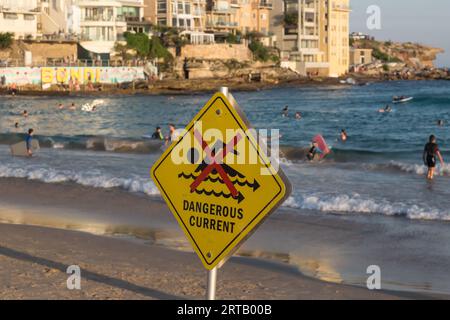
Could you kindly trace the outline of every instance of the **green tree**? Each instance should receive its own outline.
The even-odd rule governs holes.
[[[161,59],[161,58],[165,60],[165,61],[170,60],[173,58],[171,54],[168,50],[163,44],[161,39],[157,36],[153,36],[150,40],[149,47],[149,56],[150,58]]]
[[[127,48],[134,49],[139,57],[146,57],[149,55],[150,45],[150,41],[149,36],[143,33],[135,33],[125,32],[124,35],[127,44]]]
[[[298,25],[298,23],[299,17],[298,12],[293,12],[291,13],[286,13],[285,12],[283,21],[285,26],[294,26]]]
[[[12,46],[14,34],[12,33],[6,32],[8,33],[0,33],[0,49],[6,49]]]
[[[249,48],[253,54],[256,60],[265,62],[269,60],[271,56],[268,49],[259,41],[258,40],[254,40],[249,44]]]

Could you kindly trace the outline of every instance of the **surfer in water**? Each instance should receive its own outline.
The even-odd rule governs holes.
[[[436,138],[433,134],[429,137],[429,141],[425,146],[423,154],[423,160],[425,164],[428,168],[427,179],[432,180],[434,177],[435,170],[436,164],[436,156],[438,157],[442,167],[443,165],[444,167],[444,161],[440,152],[438,146],[436,142]]]
[[[161,131],[161,128],[158,126],[155,131],[152,135],[151,138],[157,140],[164,140],[164,137]]]
[[[32,152],[32,140],[34,133],[34,131],[31,127],[28,131],[28,134],[26,136],[26,140],[25,138],[27,152],[28,156],[30,156],[31,157],[33,153]]]
[[[392,112],[392,108],[388,105],[386,105],[385,108],[379,109],[379,112],[382,113],[388,113]]]
[[[317,142],[314,142],[313,140],[310,150],[308,151],[307,158],[309,161],[313,161],[317,153],[320,152]]]

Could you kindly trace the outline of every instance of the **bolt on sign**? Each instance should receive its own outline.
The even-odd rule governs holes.
[[[152,178],[206,268],[210,270],[232,254],[266,217],[276,209],[291,193],[291,185],[279,167],[271,162],[265,151],[265,146],[259,144],[247,120],[231,95],[217,93],[207,103],[188,125],[177,141],[173,142],[151,169]]]

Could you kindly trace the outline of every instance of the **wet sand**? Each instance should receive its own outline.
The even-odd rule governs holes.
[[[0,224],[0,298],[9,299],[202,299],[205,293],[206,273],[197,257],[193,254],[164,204],[160,201],[114,189],[109,190],[84,187],[70,184],[48,184],[20,179],[2,179],[0,181],[0,219],[7,224]],[[258,253],[250,241],[262,242],[261,238],[270,239],[270,231],[290,223],[276,217],[268,220],[263,226],[240,251],[240,256],[231,258],[219,272],[217,295],[219,299],[374,299],[447,298],[436,294],[404,293],[389,291],[370,291],[364,288],[326,282],[308,277],[296,267],[282,262],[293,258],[269,249]],[[348,236],[353,224],[344,222],[338,226],[330,227],[325,220],[307,217],[295,226],[306,232],[322,233],[327,230],[327,238]],[[82,290],[71,291],[66,288],[67,266],[75,264],[81,266]],[[313,267],[327,275],[333,274],[322,264]],[[306,259],[301,262],[310,265],[316,262]]]

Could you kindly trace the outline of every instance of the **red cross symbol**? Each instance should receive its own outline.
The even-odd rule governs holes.
[[[240,141],[242,137],[239,133],[224,147],[220,153],[213,155],[212,151],[204,140],[201,134],[198,130],[194,130],[194,136],[199,143],[201,144],[202,148],[206,153],[206,157],[208,165],[195,180],[190,186],[191,192],[194,192],[199,185],[205,180],[214,168],[219,174],[229,190],[232,196],[235,198],[239,195],[239,193],[231,181],[223,168],[221,164],[222,160],[226,157],[227,154],[233,150],[235,145]]]

